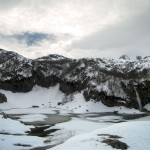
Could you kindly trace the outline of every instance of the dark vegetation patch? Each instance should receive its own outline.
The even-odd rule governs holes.
[[[13,145],[18,146],[27,147],[31,147],[31,145],[27,144],[22,144],[18,143]]]
[[[33,105],[32,108],[39,108],[39,106],[35,105]]]
[[[29,134],[27,135],[37,136],[41,137],[45,137],[52,133],[57,131],[58,130],[60,129],[52,129],[46,130],[50,127],[52,126],[39,126],[41,127],[30,128],[30,131],[25,132]]]
[[[25,134],[14,134],[6,132],[0,132],[0,134],[4,135],[8,135],[21,136]]]

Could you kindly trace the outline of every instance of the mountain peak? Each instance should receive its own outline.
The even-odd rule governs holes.
[[[128,57],[125,53],[124,55],[120,56],[119,59],[126,60],[130,60],[129,55]]]

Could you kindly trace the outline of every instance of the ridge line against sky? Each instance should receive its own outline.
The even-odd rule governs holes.
[[[133,58],[138,55],[145,56],[150,55],[150,16],[149,18],[150,10],[150,0],[86,0],[14,0],[0,0],[0,48],[14,51],[28,58],[35,58],[50,54],[59,54],[70,58],[97,57],[107,57],[118,58],[121,54],[126,54]]]

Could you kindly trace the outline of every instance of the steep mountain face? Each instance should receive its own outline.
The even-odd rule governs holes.
[[[0,49],[0,89],[10,90],[14,92],[27,92],[31,90],[34,85],[38,85],[43,87],[47,87],[54,86],[59,83],[60,87],[60,90],[68,96],[72,95],[76,92],[83,92],[84,97],[86,101],[94,100],[95,101],[100,101],[104,104],[109,107],[116,106],[124,106],[130,108],[135,108],[141,110],[146,104],[150,103],[150,57],[140,58],[135,61],[131,61],[126,55],[122,56],[119,60],[109,59],[99,59],[101,58],[93,59],[86,58],[75,60],[77,59],[71,59],[58,55],[50,55],[33,60],[24,57],[16,53]]]
[[[33,72],[32,74],[33,69],[32,60],[26,58],[16,53],[9,51],[5,51],[1,49],[0,50],[0,88],[3,89],[19,92],[26,92],[31,90],[33,86]]]

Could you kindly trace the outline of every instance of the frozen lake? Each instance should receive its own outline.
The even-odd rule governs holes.
[[[13,119],[5,119],[9,121],[5,124],[1,123],[5,120],[2,117],[0,121],[1,125],[0,144],[2,149],[29,149],[41,147],[41,149],[45,147],[49,148],[60,144],[73,137],[74,136],[86,133],[92,132],[92,131],[104,128],[109,127],[116,124],[133,121],[139,121],[143,119],[149,121],[150,119],[150,113],[130,114],[121,114],[108,112],[100,113],[73,113],[62,110],[55,109],[53,108],[49,109],[49,112],[43,108],[44,109],[38,108],[26,108],[21,109],[13,108],[14,109],[2,110],[7,114]],[[13,121],[20,122],[26,127],[27,127],[27,131],[18,131],[19,126],[13,126],[12,129],[9,129]],[[29,132],[31,128],[36,128],[34,132]],[[13,137],[13,141],[9,139]],[[38,126],[38,130],[36,130],[37,128]]]

